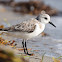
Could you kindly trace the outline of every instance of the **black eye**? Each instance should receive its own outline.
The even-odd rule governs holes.
[[[44,19],[48,20],[47,19],[46,16]]]

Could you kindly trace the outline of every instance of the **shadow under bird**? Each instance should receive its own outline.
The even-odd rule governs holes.
[[[48,14],[47,15],[45,11],[41,11],[41,12],[36,18],[32,18],[26,21],[24,21],[18,24],[14,25],[13,26],[1,29],[0,30],[1,31],[5,31],[9,33],[10,35],[11,36],[23,39],[22,44],[24,49],[24,53],[28,55],[32,55],[28,53],[26,41],[32,38],[37,36],[44,31],[46,23],[47,24],[48,23],[54,26],[55,28],[56,26],[51,22],[50,21],[50,16]]]

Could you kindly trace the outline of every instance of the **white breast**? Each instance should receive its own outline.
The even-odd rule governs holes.
[[[40,26],[37,24],[36,23],[36,27],[34,31],[35,32],[30,33],[29,36],[31,38],[37,36],[42,32],[43,32],[44,28],[45,28],[45,24],[41,24],[41,29]]]

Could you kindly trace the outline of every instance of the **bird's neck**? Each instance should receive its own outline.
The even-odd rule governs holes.
[[[40,24],[44,27],[45,27],[45,24],[43,23]]]
[[[45,29],[45,24],[43,23],[41,23],[41,29],[45,30],[43,29]]]

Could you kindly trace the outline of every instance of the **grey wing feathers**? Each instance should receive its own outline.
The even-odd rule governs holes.
[[[19,23],[21,24],[14,25],[10,27],[4,29],[4,31],[15,31],[24,32],[28,32],[29,33],[34,31],[36,26],[35,24],[28,21],[29,22],[25,21],[23,22]]]
[[[19,24],[15,25],[15,29],[16,31],[27,32],[33,32],[35,30],[35,26],[37,26],[33,23],[30,23],[29,20],[27,24],[27,22],[23,22]]]

